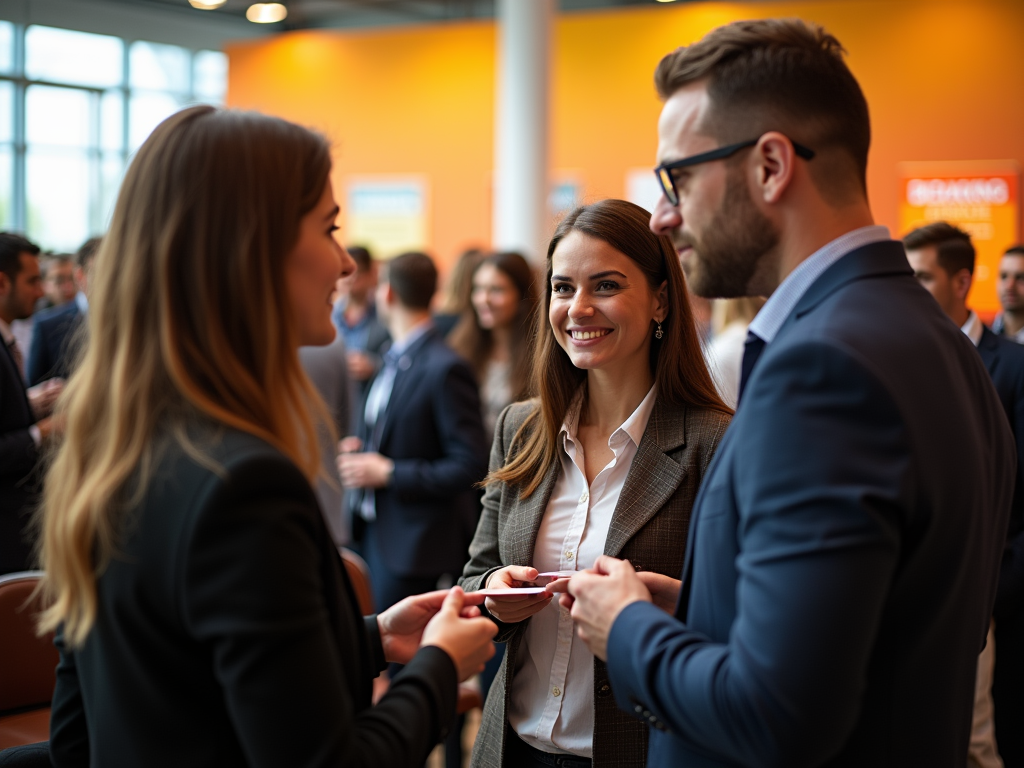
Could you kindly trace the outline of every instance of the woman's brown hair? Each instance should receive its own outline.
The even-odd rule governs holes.
[[[499,252],[490,254],[477,263],[473,270],[470,282],[482,266],[488,263],[509,278],[519,295],[519,302],[516,314],[512,321],[510,381],[513,401],[527,399],[531,394],[534,339],[536,331],[534,327],[536,308],[538,303],[535,271],[521,254],[514,252]],[[461,319],[449,336],[449,344],[472,365],[478,381],[483,383],[494,347],[493,331],[481,327],[474,308],[471,304],[463,311]]]
[[[657,399],[662,402],[732,413],[719,396],[706,366],[694,322],[683,274],[669,237],[655,235],[649,228],[650,214],[635,204],[618,199],[608,199],[572,210],[558,225],[547,250],[545,288],[537,313],[537,340],[533,371],[534,386],[539,395],[539,407],[525,419],[513,440],[514,450],[508,463],[488,476],[486,483],[505,483],[519,486],[521,497],[528,497],[537,488],[551,464],[557,460],[557,435],[574,397],[586,381],[587,372],[574,366],[556,340],[548,319],[551,293],[552,257],[561,241],[574,231],[607,243],[634,261],[644,274],[653,292],[666,282],[668,297],[668,314],[662,324],[663,339],[651,338],[650,367],[655,380]]]
[[[211,422],[251,433],[278,447],[312,479],[320,466],[314,416],[323,405],[298,363],[296,330],[285,290],[285,261],[298,239],[301,218],[315,207],[327,184],[331,165],[327,142],[309,131],[280,119],[201,106],[184,110],[163,121],[140,148],[122,184],[109,229],[98,252],[92,278],[87,347],[58,407],[67,429],[49,470],[39,520],[46,609],[39,622],[42,632],[62,624],[70,646],[83,643],[96,617],[96,580],[114,552],[129,488],[143,490],[164,436],[176,440],[202,461],[202,446],[190,442],[186,427],[195,422]]]

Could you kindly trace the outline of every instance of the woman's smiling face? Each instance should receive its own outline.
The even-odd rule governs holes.
[[[639,266],[630,258],[607,243],[574,230],[560,241],[552,256],[551,298],[549,309],[549,321],[556,340],[577,368],[612,372],[627,370],[648,371],[651,339],[655,322],[663,321],[667,313],[667,293],[664,285],[657,291],[652,290]]]

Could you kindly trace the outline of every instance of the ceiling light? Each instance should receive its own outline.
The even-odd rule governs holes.
[[[190,5],[195,8],[202,10],[210,10],[218,8],[225,4],[226,0],[189,0]]]
[[[249,21],[257,23],[273,23],[278,22],[286,18],[287,14],[287,9],[283,4],[277,3],[255,3],[249,7],[246,13],[246,17]]]

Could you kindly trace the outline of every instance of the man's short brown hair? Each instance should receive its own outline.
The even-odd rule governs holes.
[[[837,203],[849,200],[851,187],[858,184],[860,194],[866,194],[866,171],[870,137],[870,123],[867,104],[861,89],[843,59],[844,49],[836,38],[817,25],[798,19],[767,19],[735,22],[715,29],[699,41],[666,55],[656,69],[655,82],[661,99],[669,99],[679,88],[706,79],[711,108],[701,129],[726,144],[753,139],[770,130],[779,131],[816,152],[810,167],[812,178],[824,197]]]
[[[944,221],[931,223],[915,229],[904,237],[903,242],[906,250],[918,250],[931,246],[936,247],[937,263],[950,277],[964,269],[973,275],[975,263],[975,249],[967,232]]]

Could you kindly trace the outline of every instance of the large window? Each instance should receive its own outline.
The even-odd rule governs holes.
[[[0,21],[0,228],[22,231],[46,249],[74,250],[86,239],[105,230],[128,159],[161,120],[189,103],[223,103],[227,80],[227,57],[221,53],[40,26],[22,27]]]

